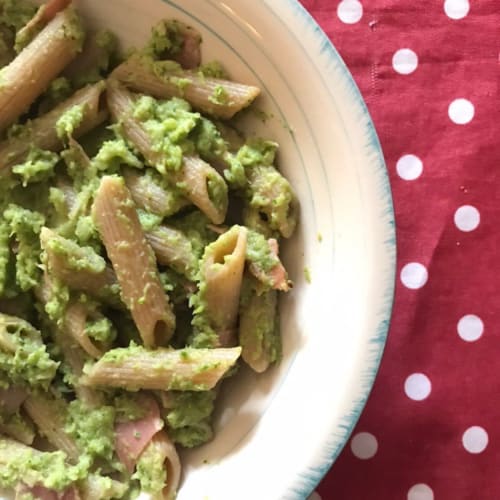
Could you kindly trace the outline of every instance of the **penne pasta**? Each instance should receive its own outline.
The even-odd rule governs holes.
[[[247,228],[240,226],[233,226],[230,230],[219,236],[217,240],[206,247],[200,267],[200,281],[198,295],[193,299],[195,307],[193,322],[195,329],[194,345],[203,347],[228,346],[234,345],[236,341],[236,327],[238,312],[238,306],[243,275],[247,242]]]
[[[86,330],[86,324],[89,313],[86,306],[80,302],[73,302],[67,307],[64,319],[64,329],[80,346],[88,355],[94,358],[98,358],[102,356],[103,352],[89,336]]]
[[[197,71],[185,70],[171,61],[156,62],[147,57],[133,56],[116,68],[112,74],[112,76],[122,82],[128,87],[135,91],[150,95],[156,98],[164,99],[174,97],[181,97],[185,99],[196,109],[218,118],[229,119],[244,108],[251,104],[260,93],[260,89],[256,87],[221,79],[206,77]]]
[[[242,348],[242,358],[253,370],[259,373],[264,372],[269,366],[273,362],[279,358],[281,351],[281,346],[279,330],[279,323],[277,313],[277,292],[273,290],[266,291],[259,295],[254,288],[247,293],[244,301],[242,301],[240,312],[239,335],[239,342]]]
[[[32,423],[21,413],[16,413],[8,416],[0,415],[0,434],[3,434],[26,445],[30,445],[33,443],[35,436],[35,431]]]
[[[180,230],[163,225],[161,225],[145,233],[147,239],[155,253],[158,263],[164,265],[169,266],[176,271],[191,280],[195,279],[198,266],[198,260],[193,250],[191,242]]]
[[[134,204],[122,178],[110,176],[104,176],[95,197],[92,214],[118,279],[121,289],[122,299],[130,310],[145,345],[149,347],[166,344],[175,330],[175,319],[168,297],[162,287],[157,270],[155,256],[143,233]]]
[[[241,347],[209,349],[200,349],[186,348],[179,350],[160,348],[153,350],[149,350],[139,346],[133,346],[128,348],[119,348],[109,351],[94,364],[85,368],[81,383],[91,387],[113,387],[131,390],[145,389],[206,391],[213,388],[236,362],[241,353]]]
[[[62,12],[58,13],[15,59],[1,71],[2,84],[0,90],[0,131],[4,130],[26,111],[35,99],[46,89],[49,84],[76,55],[81,48],[83,35],[79,19],[73,8],[69,7]]]
[[[150,495],[153,500],[174,500],[176,495],[178,485],[180,480],[181,464],[175,447],[167,435],[166,431],[160,431],[153,437],[148,445],[139,458],[137,465],[138,476],[142,491]]]
[[[63,399],[52,397],[47,393],[43,395],[39,394],[32,394],[24,401],[23,408],[37,427],[40,434],[44,436],[55,448],[61,450],[73,461],[77,461],[79,457],[80,452],[76,443],[72,437],[67,434],[64,430],[66,415],[66,403]]]
[[[189,200],[182,195],[179,189],[172,187],[168,188],[165,184],[164,180],[161,175],[156,173],[151,169],[146,173],[140,173],[130,169],[125,169],[123,174],[126,184],[137,207],[162,217],[168,217],[173,215],[186,206],[190,204]]]
[[[196,206],[215,224],[220,224],[224,222],[226,215],[228,204],[228,192],[226,183],[220,174],[212,167],[198,157],[190,155],[184,156],[182,169],[174,176],[178,186],[182,186],[186,195],[191,201]]]
[[[82,114],[77,127],[72,133],[72,137],[79,137],[97,126],[107,118],[107,111],[102,109],[100,100],[105,88],[104,81],[81,89],[70,98],[46,114],[26,124],[21,134],[8,139],[0,144],[0,172],[6,169],[24,161],[30,150],[34,147],[44,150],[57,151],[62,150],[64,143],[63,137],[58,137],[56,127],[57,122],[67,112],[76,107],[81,107]]]

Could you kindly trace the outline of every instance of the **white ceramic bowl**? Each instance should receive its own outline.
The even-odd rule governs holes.
[[[195,26],[202,34],[204,60],[220,59],[235,79],[261,86],[264,96],[258,106],[274,116],[263,125],[258,119],[246,126],[280,142],[279,165],[296,189],[301,205],[301,220],[297,234],[285,247],[285,262],[297,286],[281,303],[284,356],[280,365],[261,377],[244,370],[225,387],[217,419],[216,437],[212,443],[183,456],[185,477],[177,500],[254,500],[303,499],[308,496],[340,452],[360,414],[372,385],[386,338],[392,304],[395,262],[395,240],[391,195],[384,161],[373,125],[361,97],[349,73],[327,38],[296,0],[76,0],[77,8],[95,25],[114,30],[127,45],[142,46],[153,23],[164,17],[175,17]],[[305,267],[311,274],[310,285],[304,277]]]

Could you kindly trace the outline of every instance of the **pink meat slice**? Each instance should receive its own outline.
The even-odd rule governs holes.
[[[138,458],[156,433],[162,429],[163,425],[158,405],[154,399],[145,395],[141,395],[141,406],[147,410],[147,414],[143,417],[137,420],[117,423],[115,426],[115,449],[120,460],[125,466],[130,473],[132,473]]]

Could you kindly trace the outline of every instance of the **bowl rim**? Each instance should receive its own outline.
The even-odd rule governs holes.
[[[387,217],[386,230],[388,237],[385,241],[389,251],[388,260],[390,267],[386,277],[385,286],[381,293],[387,300],[383,317],[367,340],[365,345],[371,345],[372,360],[358,377],[363,379],[365,388],[361,397],[351,403],[349,410],[341,419],[344,436],[340,441],[333,438],[338,425],[331,428],[321,449],[322,456],[327,457],[319,466],[312,468],[305,468],[308,473],[293,480],[288,491],[293,491],[297,500],[306,499],[316,488],[328,472],[346,445],[365,407],[377,376],[388,337],[389,329],[394,307],[397,259],[396,254],[397,249],[394,206],[388,171],[381,144],[368,108],[352,75],[334,44],[312,16],[298,0],[281,0],[282,5],[293,10],[308,31],[315,37],[321,52],[321,57],[327,57],[331,65],[339,69],[345,84],[350,87],[352,102],[360,113],[364,128],[374,155],[373,163],[377,165],[377,169],[383,181],[383,202],[387,208]],[[319,68],[328,73],[328,69],[316,53],[310,56],[316,58]],[[330,442],[338,441],[333,447]]]

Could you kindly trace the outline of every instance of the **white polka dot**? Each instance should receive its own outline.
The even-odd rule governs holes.
[[[478,226],[480,222],[480,214],[478,210],[473,206],[468,205],[464,205],[457,209],[454,215],[454,222],[458,229],[465,232],[469,232],[475,230]]]
[[[470,5],[468,0],[445,0],[444,5],[444,10],[447,16],[452,19],[456,20],[464,18],[468,13],[470,9]]]
[[[418,65],[418,57],[416,53],[410,49],[404,48],[405,49],[400,49],[394,53],[392,60],[392,65],[394,70],[398,73],[405,75],[407,75],[415,71]]]
[[[478,426],[472,426],[465,431],[462,437],[462,442],[464,447],[469,453],[476,454],[483,452],[486,448],[488,444],[488,434],[482,427]]]
[[[359,1],[355,0],[342,0],[339,4],[337,10],[337,14],[340,20],[344,23],[349,24],[353,24],[358,22],[362,18],[363,12],[363,6]]]
[[[322,500],[320,495],[315,491],[309,496],[307,500]]]
[[[351,450],[354,455],[358,458],[363,459],[369,459],[373,457],[376,453],[378,448],[378,444],[377,440],[373,434],[365,432],[360,432],[353,437],[351,441]]]
[[[397,162],[396,168],[398,175],[403,179],[408,181],[417,179],[422,173],[423,169],[423,164],[421,160],[416,156],[412,154],[403,155]]]
[[[459,98],[450,103],[448,110],[448,114],[450,119],[455,123],[461,125],[466,124],[470,122],[474,116],[474,106],[468,99]]]
[[[407,263],[401,270],[400,278],[404,286],[411,289],[418,289],[424,286],[428,279],[428,274],[427,270],[424,265],[417,262]]]
[[[407,377],[404,385],[404,389],[407,396],[411,399],[417,401],[421,401],[427,398],[431,392],[431,382],[427,376],[421,373],[416,373]]]
[[[459,336],[464,340],[468,342],[472,342],[478,340],[482,336],[484,329],[484,325],[482,320],[477,316],[473,314],[469,314],[464,316],[458,321],[457,326],[457,331]]]
[[[421,483],[416,484],[409,489],[407,496],[407,500],[434,500],[434,494],[432,489],[428,485]]]

